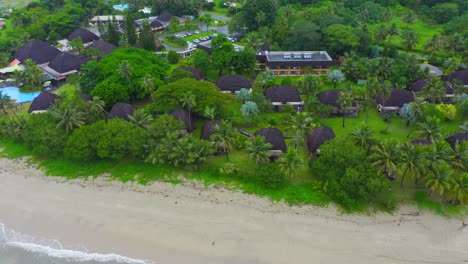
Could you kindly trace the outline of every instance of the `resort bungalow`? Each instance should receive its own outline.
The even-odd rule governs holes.
[[[270,100],[277,111],[281,106],[285,105],[302,106],[304,103],[301,98],[299,93],[295,87],[290,85],[284,85],[280,86],[272,86],[265,90],[264,94],[266,98]]]
[[[66,52],[62,52],[56,56],[50,63],[44,64],[40,66],[43,70],[50,74],[55,80],[61,80],[72,74],[76,73],[80,70],[80,66],[92,59],[89,57],[83,57],[79,56]]]
[[[166,11],[163,11],[159,16],[140,19],[135,20],[135,26],[137,30],[141,30],[144,21],[148,22],[150,26],[152,31],[162,31],[169,27],[170,25],[170,21],[173,16],[172,14]],[[185,21],[185,18],[176,17],[181,23]]]
[[[121,118],[127,120],[129,119],[127,118],[133,114],[135,110],[133,106],[129,104],[125,103],[117,103],[115,104],[114,104],[110,112],[109,113],[109,118]]]
[[[96,34],[88,30],[83,28],[79,28],[72,32],[66,39],[60,40],[57,42],[62,45],[62,51],[66,51],[70,49],[68,43],[73,40],[77,38],[81,38],[82,42],[85,47],[89,45],[93,42],[100,39]]]
[[[58,97],[57,95],[46,91],[42,91],[32,102],[32,103],[29,108],[28,113],[33,114],[46,112],[48,108],[52,106],[54,104]]]
[[[22,63],[24,63],[26,59],[31,59],[37,64],[44,64],[49,62],[53,60],[56,56],[60,54],[60,51],[46,42],[37,40],[32,40],[25,44],[21,47],[15,52],[14,57]]]
[[[103,40],[97,40],[90,44],[87,48],[92,48],[100,50],[101,54],[97,57],[103,57],[109,54],[118,47],[114,45]]]
[[[286,152],[287,149],[283,133],[278,129],[274,128],[262,128],[264,129],[257,130],[254,134],[254,136],[263,136],[265,139],[265,143],[269,143],[273,146],[270,150],[271,156],[270,154],[270,158],[271,160],[275,160],[280,156],[282,152]]]
[[[216,83],[217,87],[224,93],[231,93],[233,94],[237,92],[242,88],[250,89],[252,86],[250,82],[244,77],[240,75],[226,75],[219,78]]]
[[[404,104],[406,104],[410,103],[414,101],[414,97],[412,93],[406,90],[402,89],[393,89],[390,95],[387,99],[382,96],[377,96],[376,99],[377,104],[377,108],[380,113],[389,112],[398,112]]]
[[[336,137],[332,129],[328,127],[315,127],[310,133],[306,134],[306,141],[307,147],[310,153],[314,156],[319,156],[320,154],[320,150],[319,148],[323,143]]]
[[[203,73],[197,69],[192,67],[182,67],[182,69],[188,72],[192,73],[194,79],[198,80],[202,80],[204,77]]]
[[[262,50],[257,53],[257,60],[259,61],[261,69],[273,71],[277,76],[296,76],[310,74],[329,74],[333,61],[326,51],[279,51],[279,52],[264,50]]]
[[[217,132],[215,127],[220,125],[222,123],[218,120],[212,120],[207,122],[206,122],[201,129],[201,133],[200,138],[204,140],[210,140],[211,135],[212,135]]]
[[[419,65],[422,70],[425,71],[427,69],[429,72],[430,76],[434,76],[439,77],[443,75],[443,73],[441,69],[433,65],[424,63]]]
[[[115,20],[118,25],[122,25],[125,20],[125,16],[121,15],[113,15],[115,16],[109,15],[105,15],[101,16],[95,16],[89,21],[89,25],[92,26],[97,26],[100,21],[103,25],[113,21],[114,18]]]
[[[459,70],[461,71],[457,71],[445,77],[445,80],[450,81],[457,80],[461,82],[464,86],[466,88],[468,88],[468,70]]]
[[[452,147],[452,148],[456,148],[455,147],[457,143],[460,144],[463,142],[464,142],[468,141],[468,132],[463,133],[459,132],[454,134],[453,134],[446,138],[445,141],[449,143]]]
[[[332,111],[335,115],[336,114],[343,110],[341,108],[341,104],[338,102],[340,90],[336,89],[332,89],[334,90],[328,90],[321,92],[317,95],[318,100],[323,104],[332,107]],[[345,110],[350,114],[356,114],[357,116],[357,112],[361,109],[360,108],[353,100],[352,106],[349,107]]]
[[[181,135],[186,134],[192,132],[194,128],[194,122],[192,118],[190,116],[189,112],[185,110],[175,110],[170,113],[170,115],[174,117],[174,119],[182,121],[184,123],[185,129],[180,131],[179,131]]]
[[[427,83],[427,81],[423,79],[414,82],[409,85],[408,87],[412,92],[417,93],[423,90]],[[444,82],[443,84],[446,91],[446,95],[445,96],[447,99],[455,96],[454,91],[450,84],[448,82]]]

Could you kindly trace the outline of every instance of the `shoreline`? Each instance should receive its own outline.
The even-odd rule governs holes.
[[[436,263],[460,263],[468,260],[468,228],[460,229],[463,220],[446,218],[409,206],[403,206],[393,214],[379,213],[372,215],[342,215],[334,207],[290,206],[280,202],[276,203],[259,197],[218,187],[205,187],[199,183],[187,182],[177,185],[157,182],[147,186],[109,181],[103,176],[85,182],[81,179],[69,180],[59,177],[48,177],[34,165],[28,165],[25,158],[12,160],[0,158],[0,223],[5,223],[8,227],[33,236],[59,240],[66,247],[85,247],[91,252],[106,254],[113,253],[136,259],[146,259],[158,263],[304,263],[314,260],[319,263],[400,263],[432,261]]]

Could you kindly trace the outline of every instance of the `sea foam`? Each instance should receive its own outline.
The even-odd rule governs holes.
[[[4,224],[0,223],[0,247],[9,246],[23,249],[29,252],[47,256],[49,257],[56,258],[78,262],[94,261],[95,262],[112,262],[134,264],[150,264],[149,262],[142,260],[130,258],[116,254],[107,254],[89,253],[78,250],[64,249],[59,241],[55,240],[40,239],[20,233],[10,229],[7,229]]]

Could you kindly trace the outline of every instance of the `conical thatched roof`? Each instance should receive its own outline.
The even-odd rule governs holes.
[[[295,87],[290,85],[282,85],[280,86],[272,86],[265,90],[265,95],[270,101],[274,103],[277,102],[285,104],[289,102],[299,103],[303,101],[302,100],[299,93]]]
[[[83,28],[79,28],[72,32],[67,38],[68,41],[71,41],[79,37],[80,37],[83,43],[89,43],[94,41],[99,40],[99,36],[88,30]]]
[[[451,81],[456,79],[457,80],[461,81],[464,85],[468,85],[468,70],[459,70],[461,71],[457,71],[449,75],[444,79],[449,80]]]
[[[155,20],[151,22],[150,25],[151,28],[159,28],[163,27],[163,25],[160,21],[156,20]]]
[[[211,120],[213,121],[209,121],[204,124],[201,130],[201,139],[205,140],[209,140],[211,135],[214,135],[212,134],[216,133],[215,126],[219,125],[222,123],[218,120]]]
[[[191,120],[189,112],[185,110],[176,110],[170,113],[175,119],[183,121],[186,129],[188,132],[192,132],[194,128],[194,122],[193,117]]]
[[[167,11],[163,11],[158,17],[158,20],[165,22],[169,22],[172,17],[172,14]]]
[[[315,127],[311,132],[306,135],[306,141],[307,147],[310,153],[316,153],[319,148],[322,144],[328,140],[335,138],[335,135],[332,129],[328,127]]]
[[[183,67],[181,68],[185,70],[186,71],[188,71],[192,73],[194,78],[197,80],[200,80],[204,78],[203,74],[197,69],[192,67]]]
[[[129,104],[125,103],[116,103],[112,108],[109,114],[109,117],[112,118],[118,117],[124,119],[128,120],[128,116],[131,116],[134,112],[135,110],[133,106]]]
[[[410,103],[414,101],[414,97],[412,93],[406,90],[402,89],[393,89],[389,97],[385,99],[385,98],[381,96],[377,96],[376,99],[377,103],[386,107],[400,107],[400,108],[405,104]]]
[[[242,88],[251,88],[251,83],[244,77],[240,75],[225,75],[218,79],[216,83],[217,87],[222,91],[229,92],[233,93],[240,90]]]
[[[317,97],[320,102],[325,105],[329,105],[335,107],[340,107],[340,105],[337,101],[339,97],[340,90],[336,89],[332,89],[334,90],[328,90],[321,92],[317,94]]]
[[[285,153],[287,149],[283,134],[282,133],[279,129],[273,128],[265,128],[263,129],[258,130],[253,134],[256,136],[261,136],[265,137],[265,142],[272,144],[272,146],[271,150],[280,150]]]
[[[103,40],[96,40],[98,41],[94,41],[90,46],[89,44],[88,48],[95,48],[100,50],[101,52],[100,56],[104,56],[110,54],[113,50],[117,48],[118,47],[114,45]]]
[[[21,47],[15,52],[14,57],[20,61],[24,63],[25,60],[29,58],[33,60],[37,64],[41,64],[49,62],[61,52],[59,50],[49,44],[49,43],[37,40],[32,40]]]
[[[260,51],[270,51],[271,49],[271,43],[267,42],[266,42],[260,47]]]
[[[80,96],[83,100],[88,102],[91,101],[92,101],[92,96],[88,94],[81,94]]]
[[[462,133],[458,132],[458,133],[453,134],[446,138],[445,141],[449,143],[452,147],[453,149],[458,141],[459,144],[460,143],[464,141],[468,141],[468,133]]]
[[[409,85],[408,88],[413,92],[418,92],[422,91],[427,82],[427,81],[423,79],[414,82]],[[444,82],[443,84],[446,91],[446,94],[453,94],[453,90],[449,83],[448,82]]]
[[[428,145],[432,144],[432,141],[424,139],[420,139],[422,140],[414,140],[410,142],[414,145]]]
[[[48,67],[52,68],[54,70],[59,73],[64,73],[75,70],[78,72],[82,64],[84,64],[90,60],[92,58],[86,57],[80,57],[76,55],[66,52],[62,52],[53,59],[48,65]]]
[[[31,113],[35,111],[42,111],[46,110],[55,103],[55,102],[58,97],[57,95],[46,91],[42,91],[33,101],[29,108],[28,113]]]

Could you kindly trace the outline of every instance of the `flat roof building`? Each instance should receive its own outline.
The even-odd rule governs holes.
[[[286,76],[295,75],[318,74],[328,74],[333,63],[333,61],[326,51],[273,51],[263,50],[257,53],[257,59],[260,63],[261,68],[265,70],[271,70],[277,75]]]

